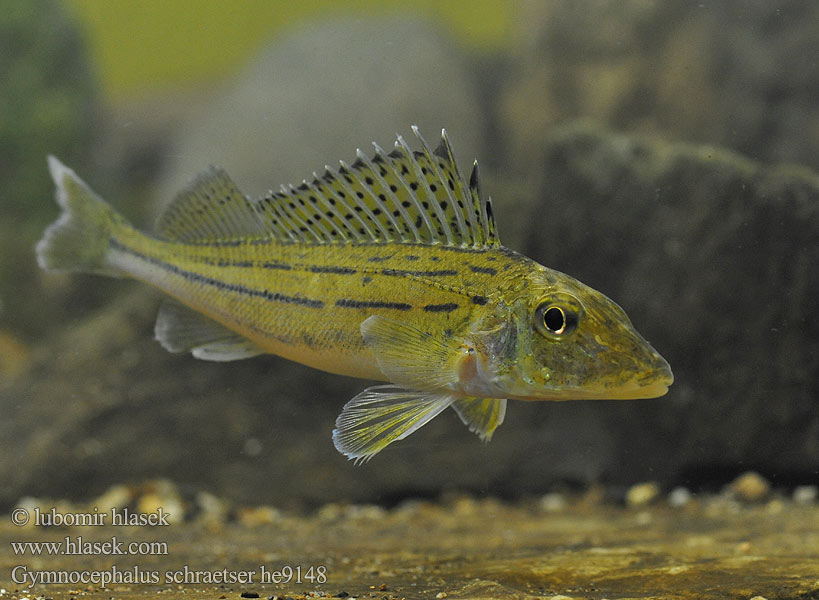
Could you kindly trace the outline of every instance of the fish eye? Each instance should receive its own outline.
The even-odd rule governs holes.
[[[575,298],[566,294],[562,294],[543,301],[535,311],[535,327],[541,334],[550,339],[561,340],[570,336],[576,329],[580,320],[581,306]]]

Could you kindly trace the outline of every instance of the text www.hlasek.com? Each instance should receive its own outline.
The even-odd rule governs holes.
[[[73,538],[67,535],[63,540],[54,542],[11,542],[12,551],[17,556],[33,556],[82,555],[168,555],[168,542],[156,541],[149,542],[143,541],[124,542],[113,536],[110,540],[102,541],[89,541],[80,536]]]

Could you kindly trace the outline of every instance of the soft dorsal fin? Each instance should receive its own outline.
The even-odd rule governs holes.
[[[165,239],[192,243],[205,241],[230,239],[239,237],[269,235],[268,229],[256,213],[253,204],[240,191],[224,170],[212,166],[196,177],[186,188],[180,192],[159,218],[156,225],[156,232]]]
[[[314,243],[355,242],[362,243],[398,242],[436,244],[465,247],[499,246],[490,200],[482,197],[476,162],[468,183],[459,173],[445,130],[437,148],[432,152],[417,130],[412,127],[422,146],[422,150],[413,152],[399,135],[393,151],[388,154],[375,143],[375,156],[371,159],[359,150],[352,166],[342,162],[337,170],[327,166],[325,172],[298,186],[284,186],[256,201],[256,209],[270,234],[283,241]]]

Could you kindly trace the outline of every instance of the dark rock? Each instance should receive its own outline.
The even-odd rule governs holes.
[[[80,30],[62,3],[46,0],[9,2],[0,11],[0,212],[0,310],[6,324],[19,336],[33,338],[47,329],[43,315],[55,313],[55,303],[44,306],[38,271],[32,248],[46,224],[54,217],[53,186],[47,174],[46,154],[52,153],[79,169],[87,165],[95,130],[96,116],[100,109],[97,84],[91,68],[87,48]]]
[[[642,402],[579,406],[572,422],[566,424],[572,431],[585,431],[599,417],[613,450],[604,477],[619,480],[625,475],[670,480],[683,473],[702,480],[705,468],[725,469],[736,475],[735,464],[754,465],[770,474],[810,473],[819,462],[819,382],[819,324],[812,317],[819,307],[819,177],[803,168],[761,166],[719,148],[673,145],[604,132],[581,123],[558,129],[532,161],[532,169],[540,178],[528,218],[533,224],[524,250],[543,263],[573,275],[611,296],[623,306],[637,327],[671,363],[677,380],[666,398]],[[531,415],[548,429],[548,410]]]
[[[819,3],[796,1],[782,3],[730,1],[699,3],[682,0],[641,1],[595,0],[581,2],[565,0],[556,2],[530,2],[520,21],[526,44],[517,73],[512,69],[500,104],[506,127],[517,150],[535,150],[554,126],[572,118],[589,117],[617,130],[658,133],[670,139],[721,145],[766,162],[793,162],[819,168],[819,63],[814,59],[819,41]]]

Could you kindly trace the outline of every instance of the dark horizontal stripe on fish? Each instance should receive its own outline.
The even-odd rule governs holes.
[[[497,275],[497,270],[493,268],[470,265],[470,270],[475,273],[478,273],[492,275]]]
[[[455,303],[447,303],[445,304],[432,304],[424,306],[423,310],[427,312],[450,312],[458,308],[460,306]]]
[[[361,309],[364,308],[380,308],[400,310],[412,310],[411,304],[391,302],[371,301],[361,301],[350,299],[340,299],[335,302],[336,307]]]
[[[221,267],[252,268],[258,268],[286,270],[290,270],[294,267],[288,264],[276,261],[272,262],[268,261],[262,262],[256,262],[248,260],[240,261],[233,261],[225,259],[216,259],[206,256],[199,256],[194,258],[195,262]]]
[[[324,301],[297,296],[290,296],[267,290],[260,290],[237,284],[229,284],[222,281],[183,269],[154,257],[147,256],[124,245],[111,238],[108,246],[131,255],[188,280],[212,286],[218,289],[242,294],[254,297],[259,297],[272,301],[305,306],[311,308],[324,308]]]
[[[261,263],[261,266],[266,269],[292,270],[291,265],[284,263],[276,262],[272,262],[266,261],[268,262]]]
[[[443,270],[421,271],[389,269],[388,269],[384,269],[380,272],[384,275],[393,276],[413,276],[424,277],[447,276],[454,276],[459,273],[455,270]]]
[[[477,305],[486,305],[488,301],[486,297],[477,295],[473,296],[472,297],[472,302]]]
[[[358,271],[355,269],[346,267],[328,266],[312,265],[307,268],[308,271],[315,273],[349,274],[353,274]]]

